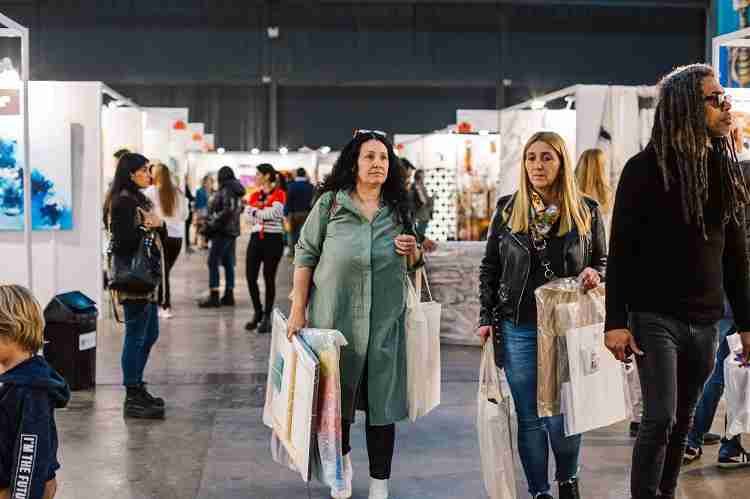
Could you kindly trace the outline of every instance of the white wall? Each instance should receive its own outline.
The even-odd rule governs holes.
[[[116,161],[113,156],[116,151],[125,148],[132,152],[143,153],[144,112],[138,109],[125,107],[111,108],[107,107],[102,110],[102,131],[103,137],[102,144],[103,154],[104,184],[105,188],[114,176]]]
[[[44,307],[56,293],[79,290],[101,304],[102,259],[101,240],[102,173],[101,124],[102,86],[96,82],[31,82],[29,95],[30,109],[30,152],[32,164],[45,161],[49,170],[57,164],[64,168],[69,163],[72,167],[73,231],[32,232],[33,263],[33,292]],[[1,232],[0,237],[0,253],[3,257],[0,273],[0,281],[27,284],[25,249],[22,232]],[[70,140],[49,140],[57,134],[69,134]],[[72,145],[68,151],[58,150],[61,143]],[[56,163],[55,158],[64,158]]]

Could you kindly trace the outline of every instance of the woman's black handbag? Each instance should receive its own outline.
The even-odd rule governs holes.
[[[162,260],[161,249],[156,240],[158,236],[154,233],[149,232],[144,235],[135,253],[131,259],[112,254],[109,288],[115,291],[136,294],[147,294],[153,292],[162,282]]]

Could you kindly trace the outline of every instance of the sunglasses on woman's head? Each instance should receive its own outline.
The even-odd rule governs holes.
[[[356,137],[360,135],[377,135],[385,138],[387,136],[386,132],[378,130],[376,130],[358,129],[354,131],[353,137]]]

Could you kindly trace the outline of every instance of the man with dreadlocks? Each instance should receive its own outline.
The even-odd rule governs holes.
[[[644,414],[632,457],[631,490],[633,499],[674,498],[688,432],[702,388],[714,368],[719,322],[723,314],[724,291],[735,313],[735,321],[742,339],[744,360],[750,361],[750,275],[743,208],[748,202],[748,192],[732,143],[727,139],[732,127],[731,104],[709,65],[692,65],[676,69],[662,80],[650,145],[627,163],[620,179],[612,221],[606,303],[606,345],[617,359],[624,361],[635,352],[644,398]]]

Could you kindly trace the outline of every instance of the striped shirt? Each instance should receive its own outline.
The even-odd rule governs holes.
[[[250,217],[253,233],[260,233],[261,237],[267,233],[282,234],[284,231],[284,208],[286,201],[286,192],[276,187],[272,192],[266,193],[261,190],[256,191],[252,194],[248,203],[247,213]]]

